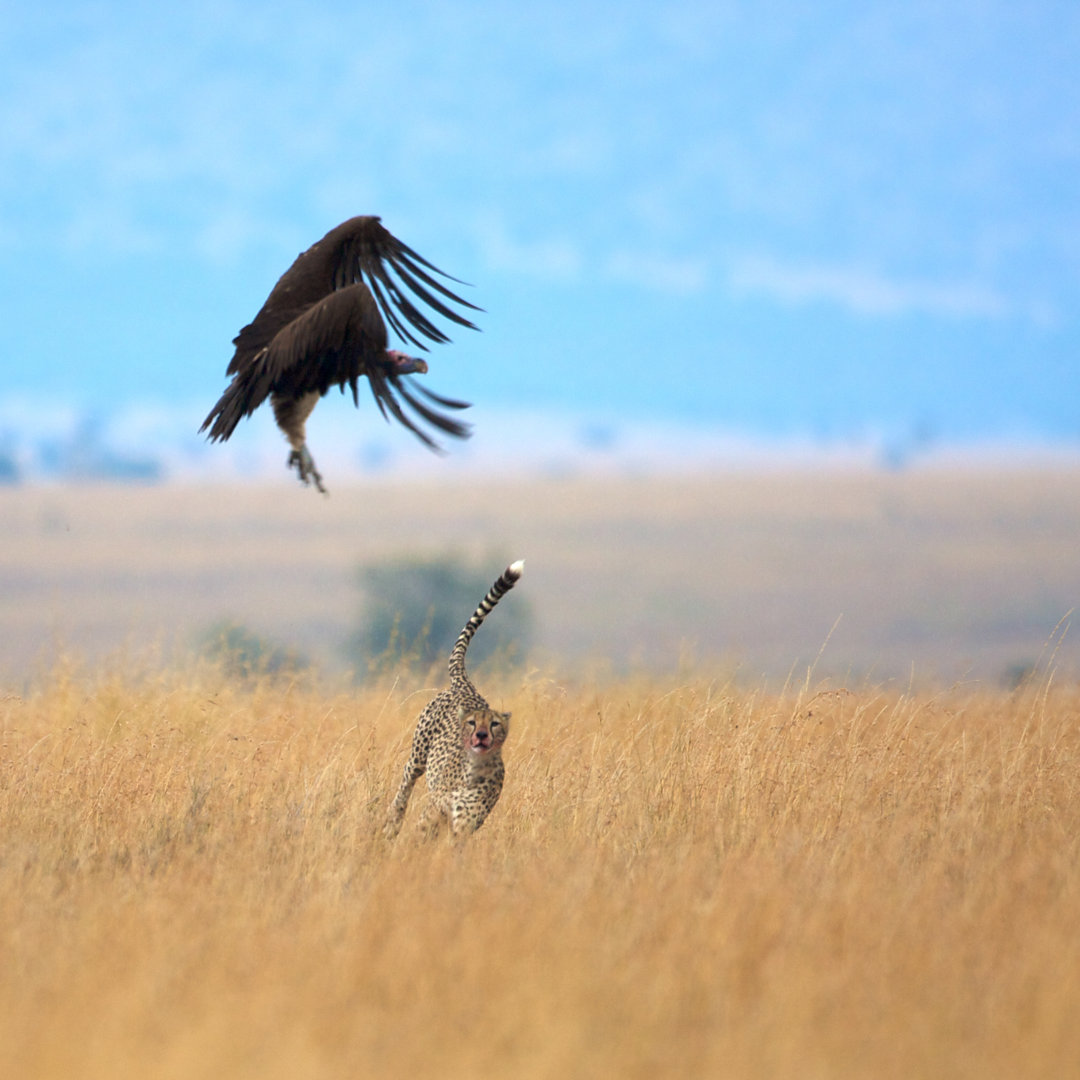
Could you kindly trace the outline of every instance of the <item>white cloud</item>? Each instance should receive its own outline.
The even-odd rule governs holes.
[[[957,319],[1001,319],[1020,313],[1010,299],[993,289],[969,282],[932,282],[891,279],[865,267],[786,263],[769,255],[753,254],[734,259],[729,268],[728,283],[735,294],[770,296],[788,305],[802,305],[817,302],[833,304],[861,315],[896,316],[918,313]]]

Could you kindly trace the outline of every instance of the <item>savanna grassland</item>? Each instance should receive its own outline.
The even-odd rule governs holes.
[[[303,682],[229,680],[211,666],[117,674],[63,666],[0,702],[0,1072],[18,1078],[439,1076],[444,1077],[1068,1077],[1080,1068],[1080,687],[1045,670],[1013,692],[971,685],[935,692],[826,682],[759,691],[702,673],[565,681],[555,671],[473,672],[492,704],[513,710],[506,791],[487,824],[465,844],[419,842],[410,829],[417,807],[393,846],[378,831],[428,687],[407,675],[339,692]]]

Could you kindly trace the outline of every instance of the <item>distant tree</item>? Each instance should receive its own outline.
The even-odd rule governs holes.
[[[358,582],[362,595],[356,631],[349,640],[348,653],[358,672],[403,662],[425,667],[446,659],[460,631],[509,560],[486,559],[482,568],[454,556],[415,557],[400,558],[358,568]],[[531,607],[519,587],[502,599],[469,646],[469,668],[495,652],[518,657],[527,649],[531,625]]]
[[[307,658],[296,650],[272,642],[242,625],[231,620],[222,620],[211,627],[201,635],[199,651],[204,656],[221,664],[225,673],[234,678],[250,678],[263,674],[288,674],[297,672],[309,666]]]
[[[1011,691],[1022,689],[1033,683],[1037,677],[1039,672],[1036,664],[1029,661],[1017,661],[1006,666],[1001,676],[1001,681],[1005,688]]]

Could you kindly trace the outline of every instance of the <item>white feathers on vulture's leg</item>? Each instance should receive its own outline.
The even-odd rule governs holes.
[[[305,483],[313,480],[318,490],[326,492],[306,444],[305,423],[318,399],[333,386],[349,387],[358,406],[358,379],[365,377],[383,417],[396,419],[433,450],[441,449],[421,423],[454,437],[467,438],[469,427],[432,406],[455,410],[467,408],[467,403],[445,398],[407,380],[408,375],[428,372],[426,361],[389,348],[387,325],[406,343],[427,351],[424,339],[438,343],[450,340],[410,298],[409,292],[438,314],[463,327],[477,327],[447,304],[447,300],[472,310],[482,310],[453,293],[433,275],[457,282],[394,237],[376,216],[359,216],[342,223],[300,255],[276,284],[258,314],[234,339],[236,350],[227,372],[233,379],[200,428],[212,441],[227,440],[243,417],[248,416],[269,397],[278,424],[293,448],[288,461]]]

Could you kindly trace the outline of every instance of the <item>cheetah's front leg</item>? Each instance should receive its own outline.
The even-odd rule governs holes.
[[[410,761],[405,766],[400,787],[388,811],[383,831],[386,838],[392,840],[398,835],[404,818],[411,793],[417,781],[424,772],[424,768]]]
[[[452,832],[455,838],[464,838],[477,831],[483,823],[490,808],[486,806],[479,800],[464,795],[455,800],[452,808],[451,821]]]
[[[427,806],[418,823],[418,830],[425,839],[431,840],[437,837],[449,819],[447,813],[432,800]]]

